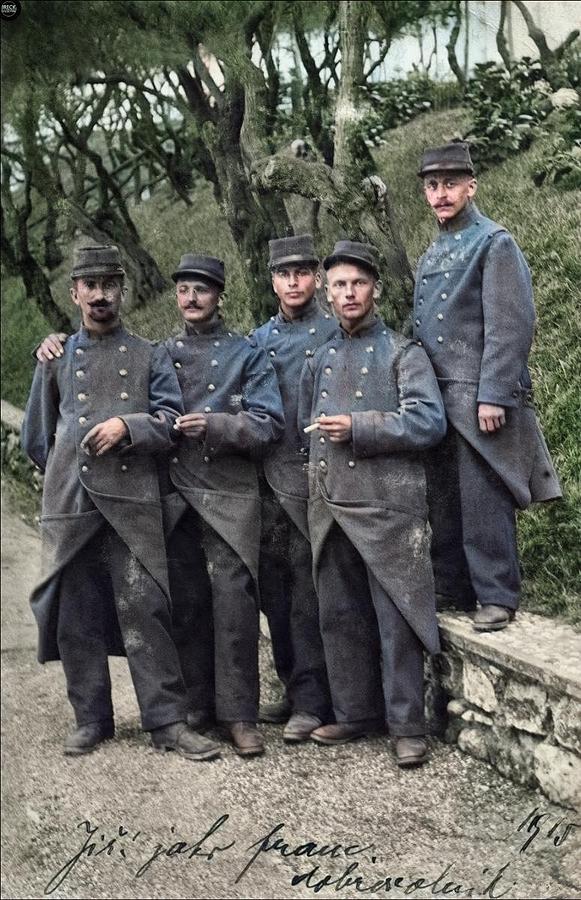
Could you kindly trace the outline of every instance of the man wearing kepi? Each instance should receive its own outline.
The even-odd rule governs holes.
[[[108,653],[126,653],[144,728],[150,732],[155,750],[174,750],[193,760],[217,757],[220,748],[185,725],[186,699],[178,655],[172,639],[168,581],[155,453],[171,448],[173,423],[182,410],[180,389],[166,349],[127,332],[119,319],[124,273],[116,246],[96,246],[79,249],[73,269],[71,295],[81,314],[81,328],[69,338],[60,357],[37,366],[25,415],[21,438],[26,453],[45,473],[42,524],[44,573],[30,600],[39,626],[39,661],[61,659],[78,727],[65,741],[65,755],[87,754],[114,733]]]
[[[185,253],[172,277],[176,284],[177,300],[185,331],[166,342],[181,387],[186,413],[175,422],[183,438],[170,462],[170,477],[178,493],[177,506],[170,515],[178,521],[172,533],[168,515],[166,526],[170,534],[168,547],[175,633],[191,703],[197,698],[195,714],[211,717],[214,700],[210,674],[204,675],[200,659],[212,662],[207,652],[208,624],[213,615],[214,650],[215,715],[241,756],[262,754],[265,745],[257,727],[259,691],[258,649],[259,627],[258,575],[260,531],[260,505],[256,462],[283,432],[284,418],[276,375],[264,350],[251,346],[247,338],[228,330],[217,309],[225,282],[224,263],[215,257]],[[196,585],[204,573],[195,569],[196,531],[200,533],[210,575],[212,609],[196,611]]]
[[[338,242],[323,264],[327,272],[327,295],[340,321],[341,332],[306,361],[301,378],[299,416],[301,427],[311,431],[309,522],[313,553],[313,567],[320,605],[320,622],[336,722],[313,730],[312,739],[324,744],[339,744],[362,736],[387,722],[395,743],[396,758],[399,766],[417,765],[426,759],[423,681],[423,647],[432,654],[439,650],[432,571],[430,566],[425,477],[420,451],[437,444],[445,434],[445,416],[435,376],[423,349],[387,327],[374,308],[381,291],[376,249],[370,245],[346,240]],[[380,654],[385,709],[378,708],[377,659]]]
[[[264,462],[264,478],[262,483],[263,517],[260,582],[262,604],[268,620],[276,670],[287,691],[283,703],[261,707],[261,718],[266,721],[286,721],[283,738],[287,743],[298,743],[309,738],[310,732],[328,719],[330,711],[330,696],[318,621],[318,603],[312,579],[312,560],[308,534],[307,511],[308,484],[303,440],[297,429],[298,382],[304,362],[338,330],[336,320],[318,304],[315,293],[320,283],[319,262],[310,234],[270,240],[269,264],[273,289],[279,301],[279,312],[252,334],[251,341],[266,350],[277,373],[285,414],[285,431],[282,441],[274,447]]]
[[[527,361],[533,337],[535,318],[530,273],[522,252],[506,229],[482,215],[472,200],[476,191],[473,166],[466,143],[454,143],[425,151],[419,172],[427,201],[438,219],[439,235],[419,261],[414,301],[414,337],[423,345],[436,371],[449,422],[447,440],[430,455],[428,470],[430,517],[433,533],[432,556],[439,601],[466,609],[480,605],[474,616],[474,627],[481,631],[503,629],[514,616],[519,601],[520,575],[516,541],[515,508],[561,496],[558,481],[534,412]]]

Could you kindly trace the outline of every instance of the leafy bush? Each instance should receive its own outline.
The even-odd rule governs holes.
[[[456,105],[461,101],[461,88],[456,82],[435,82],[426,75],[414,73],[406,79],[397,80],[365,86],[365,92],[368,109],[358,126],[368,146],[380,146],[384,141],[382,135],[385,130],[395,128],[415,118],[419,114]]]
[[[552,129],[555,133],[552,143],[546,156],[533,170],[532,177],[537,186],[547,183],[552,183],[564,189],[581,189],[581,111],[575,107],[556,112],[552,117]]]

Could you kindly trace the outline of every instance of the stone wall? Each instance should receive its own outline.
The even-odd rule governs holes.
[[[428,669],[428,708],[433,727],[451,742],[456,742],[463,751],[491,764],[504,775],[524,785],[540,788],[552,801],[568,806],[581,806],[581,636],[571,627],[558,621],[522,612],[505,631],[480,634],[472,630],[469,616],[458,613],[443,613],[439,615],[444,651],[430,663]]]

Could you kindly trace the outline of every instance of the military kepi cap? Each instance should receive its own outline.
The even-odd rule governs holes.
[[[341,240],[336,242],[334,247],[332,253],[323,260],[324,269],[328,270],[335,265],[342,262],[350,262],[358,265],[362,265],[373,272],[376,277],[379,278],[379,256],[377,248],[371,244],[347,240]]]
[[[225,284],[225,269],[223,260],[211,256],[199,255],[189,252],[182,255],[178,266],[175,272],[171,276],[174,282],[189,276],[201,276],[209,279],[223,288]]]
[[[318,264],[319,259],[315,250],[312,234],[304,234],[302,235],[292,236],[275,239],[269,241],[269,269],[273,269],[284,265],[301,263]]]
[[[418,175],[422,177],[431,172],[442,171],[451,171],[466,172],[474,176],[474,167],[470,155],[468,144],[463,142],[453,142],[440,147],[425,150],[422,159],[420,168]]]
[[[78,248],[75,253],[71,278],[73,279],[90,275],[125,275],[118,247],[113,245],[95,245]]]

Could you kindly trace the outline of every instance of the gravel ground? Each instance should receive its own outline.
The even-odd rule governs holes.
[[[2,772],[3,898],[211,898],[394,897],[581,898],[580,829],[566,827],[581,817],[552,804],[537,792],[512,784],[490,767],[464,755],[456,748],[434,741],[432,760],[418,771],[400,771],[394,763],[388,739],[379,737],[333,749],[310,744],[292,748],[282,744],[280,726],[262,726],[268,749],[262,758],[243,761],[226,744],[220,760],[193,764],[173,754],[156,755],[139,727],[137,707],[124,659],[111,660],[117,723],[117,737],[93,755],[71,760],[62,756],[62,742],[72,723],[60,664],[37,665],[34,650],[34,633],[26,598],[38,562],[38,538],[18,518],[7,515],[3,530]],[[271,698],[276,689],[267,639],[261,640],[264,697]],[[519,832],[519,825],[534,811],[545,815],[533,829],[530,818]]]

